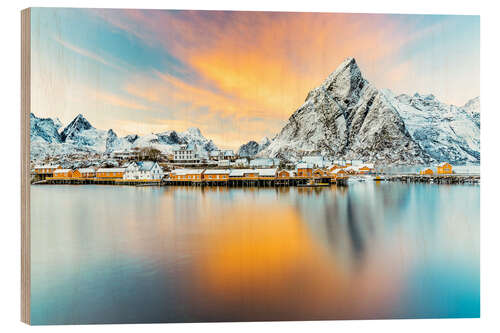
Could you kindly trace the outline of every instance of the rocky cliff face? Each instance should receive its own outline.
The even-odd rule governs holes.
[[[59,119],[54,120],[50,118],[40,118],[36,117],[32,112],[30,115],[30,136],[32,141],[38,139],[39,139],[48,143],[57,143],[62,141],[60,135],[58,131],[61,126]]]
[[[261,151],[268,147],[271,142],[268,137],[264,137],[258,144],[257,142],[252,140],[247,143],[242,145],[238,150],[238,155],[241,157],[253,157],[259,153]]]
[[[358,159],[371,162],[409,164],[425,164],[431,161],[430,156],[414,141],[397,111],[384,94],[363,78],[360,70],[353,58],[348,58],[318,87],[309,93],[304,104],[292,114],[288,122],[268,147],[258,154],[262,156],[276,157],[294,161],[298,160],[302,155],[321,154],[336,159]]]
[[[389,91],[384,91],[389,101],[396,109],[400,115],[413,139],[435,160],[439,162],[448,161],[456,164],[475,163],[480,163],[480,135],[479,112],[479,99],[475,98],[467,103],[463,108],[443,103],[436,99],[434,95],[421,95],[417,93],[412,96],[405,94],[395,96]]]

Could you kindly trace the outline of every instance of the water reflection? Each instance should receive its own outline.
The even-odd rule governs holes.
[[[373,318],[464,317],[479,315],[479,188],[471,186],[446,186],[366,183],[344,188],[267,188],[183,187],[146,188],[94,186],[48,186],[32,188],[32,319],[34,323],[76,323],[274,320]],[[455,283],[444,284],[452,277]]]

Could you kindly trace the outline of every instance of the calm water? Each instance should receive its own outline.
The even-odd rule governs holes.
[[[163,322],[339,319],[450,317],[478,317],[480,313],[479,262],[479,186],[414,185],[365,182],[355,184],[347,188],[235,188],[71,186],[32,186],[32,283],[31,316],[33,324]]]

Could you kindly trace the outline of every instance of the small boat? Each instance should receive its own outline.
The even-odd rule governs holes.
[[[372,179],[375,181],[382,181],[385,179],[379,175],[378,175]]]

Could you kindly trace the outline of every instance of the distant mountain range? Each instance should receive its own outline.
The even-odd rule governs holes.
[[[112,129],[106,131],[94,128],[84,116],[79,114],[62,130],[60,121],[47,118],[38,118],[32,112],[31,117],[31,158],[36,161],[49,156],[85,155],[91,153],[102,154],[117,151],[129,150],[136,147],[154,147],[167,154],[172,153],[175,148],[185,144],[193,144],[197,147],[199,154],[208,156],[208,152],[218,150],[214,143],[203,136],[198,128],[191,128],[184,132],[169,131],[142,136],[136,135],[129,135],[119,138]]]
[[[294,112],[280,132],[271,140],[266,137],[259,142],[250,141],[239,148],[238,153],[241,157],[269,157],[298,162],[302,156],[319,154],[335,159],[354,159],[383,164],[391,163],[412,165],[446,161],[456,164],[478,164],[480,160],[480,102],[478,96],[460,107],[439,102],[433,95],[395,95],[389,90],[379,90],[364,78],[354,58],[348,58],[318,87],[309,92],[304,104]],[[195,144],[201,156],[208,156],[208,152],[219,149],[212,141],[204,137],[198,128],[191,128],[184,132],[169,131],[141,136],[132,134],[119,138],[112,129],[106,130],[95,129],[81,113],[63,129],[59,119],[39,118],[31,113],[31,160],[39,160],[49,156],[67,156],[109,153],[139,147],[154,147],[165,153],[170,153],[181,144]]]

